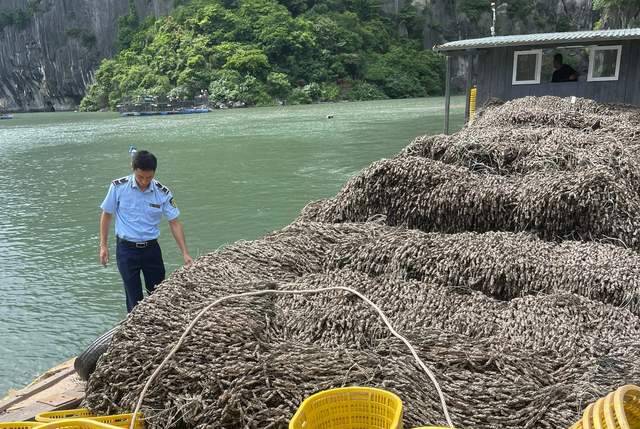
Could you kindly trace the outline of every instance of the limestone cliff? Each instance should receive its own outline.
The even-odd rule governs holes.
[[[633,7],[622,10],[617,10],[607,11],[602,18],[601,29],[613,28],[635,28],[640,27],[640,7]]]
[[[86,92],[86,87],[93,82],[95,71],[103,58],[110,58],[115,54],[116,18],[129,12],[128,0],[44,0],[37,2],[26,0],[0,0],[0,12],[28,8],[29,4],[36,5],[36,12],[28,15],[26,22],[22,26],[8,25],[0,30],[0,104],[6,105],[8,111],[74,110]],[[171,0],[135,0],[135,6],[142,21],[150,12],[157,16],[168,13],[172,4]]]

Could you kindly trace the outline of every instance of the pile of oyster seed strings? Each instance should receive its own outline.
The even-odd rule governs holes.
[[[640,159],[638,155],[640,112],[637,107],[549,97],[529,97],[505,103],[493,102],[484,109],[473,124],[452,136],[419,137],[392,160],[380,160],[358,174],[335,197],[310,203],[292,224],[255,241],[232,245],[199,258],[193,265],[177,270],[124,320],[88,383],[84,405],[100,415],[132,412],[144,385],[199,311],[216,299],[230,294],[267,289],[311,289],[342,285],[360,291],[382,309],[396,329],[410,341],[440,382],[454,424],[460,428],[567,428],[581,418],[584,407],[624,384],[640,384],[640,257],[638,246]],[[358,298],[337,290],[313,295],[267,295],[223,303],[207,312],[146,394],[142,410],[150,428],[285,429],[302,400],[319,391],[346,386],[373,386],[396,393],[404,403],[404,428],[447,425],[434,387],[403,344],[391,334],[375,312]]]

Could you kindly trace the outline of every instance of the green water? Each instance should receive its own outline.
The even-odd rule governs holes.
[[[334,196],[351,177],[375,160],[395,155],[418,135],[442,133],[444,98],[419,99],[217,111],[210,114],[123,118],[116,114],[64,113],[16,114],[13,119],[0,122],[0,399],[9,388],[21,388],[48,369],[79,354],[91,341],[126,317],[123,287],[116,267],[113,228],[109,239],[112,260],[106,270],[99,264],[99,209],[111,180],[129,174],[129,146],[152,151],[160,159],[156,178],[170,188],[178,205],[191,257],[210,252],[225,244],[262,237],[266,232],[279,229],[289,224],[309,201]],[[180,251],[163,219],[161,242],[168,274],[182,264]],[[453,97],[452,131],[462,127],[464,97]]]

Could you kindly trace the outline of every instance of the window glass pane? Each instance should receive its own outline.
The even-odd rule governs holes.
[[[615,77],[616,66],[617,62],[617,56],[619,51],[616,49],[599,49],[594,51],[594,60],[593,77]]]
[[[519,54],[517,57],[516,81],[532,81],[536,80],[536,65],[537,54]]]

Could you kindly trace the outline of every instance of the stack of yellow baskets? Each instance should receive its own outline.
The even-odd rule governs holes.
[[[290,422],[289,429],[402,429],[403,406],[399,396],[384,390],[365,387],[351,387],[324,391],[311,396],[303,402]],[[640,429],[640,386],[626,385],[593,403],[586,408],[582,419],[569,429]],[[29,429],[33,428],[44,429],[122,429],[130,426],[134,414],[127,414],[97,417],[87,409],[78,409],[59,412],[44,413],[36,416],[36,422],[0,423],[0,429]],[[139,413],[134,425],[134,429],[145,429],[143,416]]]
[[[396,395],[379,389],[360,387],[327,390],[311,396],[303,402],[289,424],[289,429],[402,429],[402,402]],[[581,420],[569,429],[640,429],[640,387],[628,385],[622,387],[587,407]],[[425,427],[416,429],[430,429]]]
[[[569,429],[640,429],[640,387],[633,385],[626,385],[611,393],[605,397],[588,406],[584,411],[583,418]]]
[[[0,429],[29,429],[33,428],[44,429],[118,429],[129,428],[134,414],[126,414],[106,416],[97,416],[87,409],[70,410],[44,413],[35,416],[36,422],[20,422],[0,423]],[[145,429],[145,426],[142,414],[139,413],[135,421],[134,429]]]

